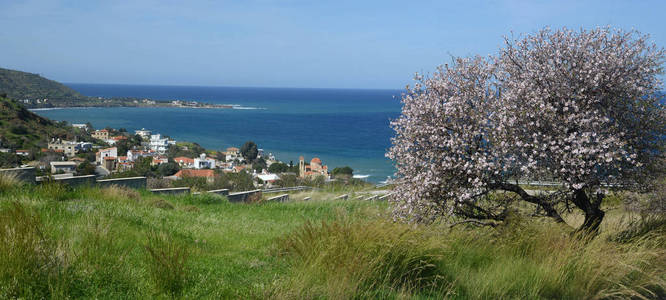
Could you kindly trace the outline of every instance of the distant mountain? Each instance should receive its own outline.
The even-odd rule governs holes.
[[[60,122],[55,122],[40,116],[28,110],[16,101],[0,97],[0,143],[2,148],[23,149],[32,149],[46,147],[48,137],[57,137],[67,139],[73,138],[87,135],[77,129]]]
[[[8,98],[17,100],[31,107],[43,107],[71,105],[81,101],[87,101],[89,98],[66,86],[58,82],[47,79],[39,75],[25,72],[0,68],[0,95],[6,95]]]

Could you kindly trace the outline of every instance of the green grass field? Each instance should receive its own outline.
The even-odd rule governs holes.
[[[163,196],[119,188],[71,188],[50,184],[34,187],[18,185],[5,177],[0,185],[0,298],[94,298],[107,299],[130,298],[266,298],[299,299],[393,298],[516,299],[559,298],[570,299],[593,298],[657,298],[665,296],[666,230],[663,218],[628,232],[628,217],[618,210],[611,211],[600,236],[590,242],[570,237],[570,229],[537,219],[512,222],[495,229],[456,227],[451,229],[443,225],[417,226],[392,222],[388,216],[388,204],[381,202],[331,201],[338,191],[309,192],[292,194],[294,201],[283,203],[229,204],[224,197],[209,195]],[[306,196],[313,197],[310,202],[297,201]]]

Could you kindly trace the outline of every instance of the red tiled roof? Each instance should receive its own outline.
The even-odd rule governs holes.
[[[108,130],[104,129],[100,130],[97,131],[101,132],[108,132]]]
[[[213,177],[216,175],[215,174],[214,170],[199,170],[189,169],[185,169],[177,172],[174,176],[179,178],[188,177]]]
[[[108,156],[103,158],[106,160],[114,160],[117,158],[115,157]]]
[[[123,136],[116,136],[111,138],[116,141],[123,140],[127,139],[127,137]]]
[[[29,152],[29,150],[24,150],[20,149],[22,150],[16,150],[16,152]]]
[[[118,159],[119,160],[127,160],[127,156],[121,156],[117,157]]]
[[[317,163],[315,164],[320,164],[323,162],[318,158],[316,157],[311,160],[311,164]]]
[[[229,151],[234,151],[236,152],[240,150],[239,148],[234,147],[230,147],[226,149],[229,153]]]
[[[185,163],[192,164],[194,163],[194,159],[193,159],[186,157],[177,157],[173,160],[179,163]]]

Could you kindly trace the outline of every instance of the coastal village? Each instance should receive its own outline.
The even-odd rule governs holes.
[[[20,149],[14,151],[15,155],[37,158],[27,162],[27,166],[37,167],[42,177],[63,178],[82,175],[95,175],[99,178],[116,178],[138,176],[147,176],[161,179],[157,187],[173,186],[184,180],[199,180],[211,184],[226,174],[243,174],[252,180],[252,186],[257,187],[268,188],[280,186],[280,180],[286,177],[300,181],[317,180],[325,182],[332,180],[331,172],[319,157],[313,157],[308,161],[304,156],[300,156],[296,166],[293,162],[285,163],[280,161],[271,153],[267,153],[249,140],[243,147],[229,147],[223,150],[207,150],[196,144],[187,142],[179,142],[171,138],[144,128],[131,133],[124,129],[105,128],[94,130],[90,124],[71,124],[81,135],[81,141],[50,138],[46,148],[41,149],[39,155]],[[146,174],[146,170],[153,171],[151,176]],[[12,149],[0,149],[9,153]]]

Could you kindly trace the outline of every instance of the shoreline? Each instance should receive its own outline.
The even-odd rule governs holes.
[[[99,108],[174,108],[197,109],[224,109],[247,110],[265,110],[265,108],[257,107],[247,107],[239,105],[233,105],[207,106],[167,106],[158,105],[154,106],[146,105],[148,106],[73,106],[53,107],[31,108],[25,108],[31,111],[44,111],[66,109],[76,109]]]

